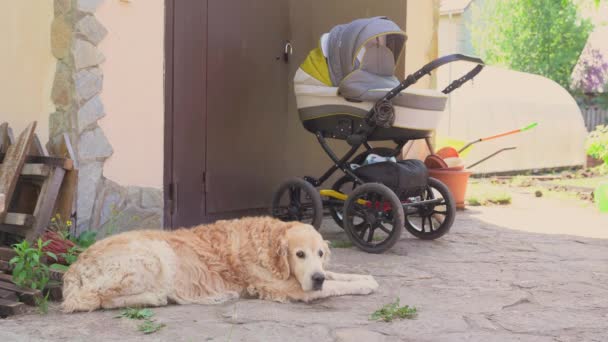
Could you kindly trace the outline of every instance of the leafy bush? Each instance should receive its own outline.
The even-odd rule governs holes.
[[[604,161],[604,167],[608,166],[608,125],[598,125],[594,131],[590,133],[586,143],[586,150],[588,155],[594,158],[599,159]]]

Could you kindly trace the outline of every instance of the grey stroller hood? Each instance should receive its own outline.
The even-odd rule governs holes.
[[[350,23],[334,27],[329,33],[327,51],[328,64],[331,80],[334,85],[340,87],[339,92],[344,97],[357,100],[369,100],[365,94],[372,89],[392,88],[400,83],[394,76],[395,65],[403,50],[407,35],[393,22],[386,17],[376,17],[356,20]]]

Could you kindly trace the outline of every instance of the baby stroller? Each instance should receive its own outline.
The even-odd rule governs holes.
[[[300,221],[312,224],[316,229],[320,229],[324,207],[328,209],[335,222],[343,228],[354,245],[369,253],[381,253],[391,248],[400,238],[403,228],[418,238],[427,240],[436,239],[448,232],[453,223],[456,211],[454,200],[448,188],[438,180],[429,177],[425,165],[419,160],[395,160],[405,144],[413,139],[428,139],[436,128],[443,113],[449,93],[477,75],[483,68],[483,60],[458,54],[442,57],[428,64],[401,82],[394,76],[396,65],[405,45],[406,35],[396,24],[384,16],[357,20],[347,24],[337,26],[321,37],[319,47],[312,51],[296,73],[294,81],[299,115],[304,127],[315,135],[321,146],[335,164],[319,178],[307,177],[290,179],[279,186],[272,199],[272,215],[286,221]],[[477,63],[476,67],[442,91],[414,89],[406,89],[438,67],[454,61],[466,61]],[[327,139],[345,140],[351,149],[340,159],[328,145]],[[340,169],[345,175],[329,189],[315,190]],[[396,148],[371,147],[373,141],[393,141]],[[365,151],[356,155],[361,146]]]

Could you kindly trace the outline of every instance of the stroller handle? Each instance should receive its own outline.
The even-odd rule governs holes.
[[[455,80],[446,87],[442,92],[448,94],[472,79],[481,72],[485,65],[481,58],[460,54],[450,54],[437,59],[427,64],[414,73],[407,76],[404,81],[390,91],[382,98],[381,97],[367,114],[365,118],[366,127],[362,127],[358,132],[350,136],[347,140],[351,146],[364,143],[367,138],[375,129],[378,124],[375,119],[376,109],[386,102],[391,100],[405,89],[414,84],[420,79],[427,75],[430,75],[432,71],[446,64],[458,61],[466,61],[478,64],[469,72],[460,78]]]
[[[458,61],[466,61],[476,63],[478,65],[462,77],[454,81],[450,84],[442,91],[445,95],[460,87],[463,84],[472,79],[481,72],[485,65],[485,64],[481,58],[460,54],[451,54],[437,59],[427,64],[414,73],[407,76],[403,82],[402,82],[396,87],[387,93],[386,96],[379,100],[379,102],[390,100],[396,96],[402,91],[415,83],[424,76],[430,75],[432,71],[446,64]]]

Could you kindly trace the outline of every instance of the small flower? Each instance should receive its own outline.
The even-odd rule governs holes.
[[[67,226],[70,227],[72,226],[72,221],[71,220],[67,220],[66,223]]]
[[[51,222],[55,223],[56,221],[55,217],[54,216],[51,220]]]

